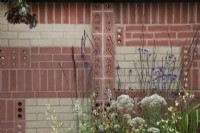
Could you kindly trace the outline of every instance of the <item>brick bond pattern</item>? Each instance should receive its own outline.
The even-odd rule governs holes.
[[[107,18],[105,17],[107,12],[113,12],[111,24],[111,35],[116,43],[116,59],[120,60],[125,65],[123,69],[124,71],[128,69],[127,66],[133,55],[131,49],[136,49],[141,43],[142,31],[144,35],[144,46],[152,46],[154,43],[158,46],[168,46],[170,45],[178,47],[184,44],[186,37],[188,45],[200,23],[200,3],[196,2],[192,3],[114,3],[109,10],[106,2],[99,10],[94,8],[97,4],[83,3],[30,3],[31,8],[38,16],[39,23],[37,27],[31,30],[25,25],[14,25],[8,24],[4,17],[4,13],[8,9],[2,4],[0,4],[0,48],[4,50],[0,55],[2,57],[0,61],[1,66],[0,73],[0,105],[1,109],[0,116],[0,132],[5,133],[13,133],[21,129],[22,133],[31,133],[48,132],[48,122],[44,120],[44,116],[39,108],[44,105],[39,105],[40,103],[50,101],[56,106],[61,108],[65,106],[61,104],[63,99],[69,101],[67,98],[75,96],[74,92],[72,89],[74,85],[73,80],[73,67],[71,57],[71,46],[75,46],[75,58],[77,59],[78,81],[78,86],[80,89],[80,97],[83,97],[86,87],[82,87],[86,84],[84,78],[87,72],[85,71],[84,62],[81,58],[80,41],[84,29],[89,33],[94,33],[94,35],[100,35],[102,44],[106,43],[104,32],[99,33],[95,31],[95,23],[93,13],[98,13],[102,15],[100,20],[101,24],[105,28]],[[200,68],[199,55],[197,55],[192,70],[189,75],[189,86],[191,86],[195,95],[200,96],[199,86],[200,87],[199,77],[200,75]],[[93,60],[90,57],[90,49],[95,50],[91,48],[89,42],[87,42],[85,61]],[[69,79],[66,81],[58,63],[60,63],[64,68],[65,73]],[[41,117],[41,125],[44,124],[42,128],[38,124],[34,125],[40,115]],[[105,62],[100,64],[105,67],[100,72],[106,72],[106,66],[111,64],[104,64]],[[142,96],[143,94],[139,92],[134,92],[132,96]],[[101,47],[101,50],[106,52],[106,50],[113,47]],[[105,53],[100,56],[105,58],[110,56]],[[168,32],[171,39],[171,43],[168,38]],[[110,69],[112,74],[114,74],[114,69]],[[100,31],[107,31],[101,27]],[[30,108],[36,108],[35,112]],[[62,112],[67,112],[67,108]],[[197,53],[200,54],[199,48]],[[104,90],[101,94],[104,95]],[[11,58],[15,56],[16,59]],[[100,86],[101,89],[105,89]],[[106,9],[107,11],[101,10]]]

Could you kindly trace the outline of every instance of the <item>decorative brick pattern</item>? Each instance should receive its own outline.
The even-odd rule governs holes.
[[[75,92],[74,88],[72,84],[74,84],[74,80],[69,78],[73,76],[73,67],[71,51],[71,47],[43,47],[21,48],[15,48],[1,47],[1,58],[3,57],[5,59],[1,59],[1,64],[5,63],[0,70],[2,76],[1,80],[1,84],[2,92],[6,92],[10,98],[25,98],[50,97],[59,97],[61,92],[69,92],[68,97]],[[79,83],[78,81],[78,86],[80,93],[86,93],[85,82],[84,78],[87,74],[85,71],[84,62],[90,62],[90,48],[88,47],[85,48],[85,53],[84,60],[81,56],[81,50],[78,46],[75,49],[75,56],[77,68],[77,72]]]

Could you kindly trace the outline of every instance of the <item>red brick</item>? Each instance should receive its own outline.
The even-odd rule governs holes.
[[[199,24],[200,20],[200,3],[197,3],[197,21]]]
[[[70,47],[63,47],[62,49],[62,53],[65,54],[70,54],[71,56],[72,51]]]
[[[123,16],[122,21],[123,19],[123,24],[128,24],[128,3],[122,3],[123,9],[123,13],[122,18]]]
[[[39,50],[38,51],[38,47],[31,47],[31,54],[37,54]]]
[[[54,55],[53,57],[53,61],[72,61],[72,56],[70,55]]]
[[[39,14],[38,10],[39,12],[38,7],[38,2],[32,2],[32,11],[35,15],[36,13],[36,18],[38,21],[38,15]]]
[[[150,24],[150,15],[151,11],[150,13],[151,4],[149,3],[144,3],[144,24]]]
[[[183,2],[182,5],[182,10],[181,23],[186,23],[184,24],[188,23],[188,3],[187,2]]]
[[[68,24],[69,22],[69,3],[65,2],[63,2],[63,9],[62,7],[63,11],[63,17],[62,15],[63,19],[63,23],[65,24]]]
[[[173,15],[172,15],[174,12],[173,3],[167,3],[167,23],[169,24],[173,23]]]
[[[169,40],[156,40],[155,43],[156,46],[168,46],[169,44]]]
[[[39,85],[40,87],[39,80],[40,82],[39,75],[39,70],[33,70],[33,91],[39,91],[40,90]]]
[[[6,105],[5,100],[0,99],[0,109],[1,107],[0,115],[0,119],[1,121],[5,121],[6,119]]]
[[[48,91],[54,91],[55,89],[55,77],[54,70],[48,70]]]
[[[84,70],[78,70],[78,76],[77,74],[78,78],[77,77],[78,81],[78,90],[81,91],[85,90],[85,86],[84,82],[85,82]]]
[[[158,15],[159,17],[158,10],[159,10],[158,7],[158,3],[152,3],[152,24],[157,24],[158,22]]]
[[[47,70],[40,70],[40,85],[41,91],[47,91]]]
[[[178,38],[193,38],[193,37],[195,34],[195,32],[179,32],[178,34]]]
[[[138,31],[143,32],[141,31],[146,31],[146,26],[126,26],[126,30],[127,32],[132,31]]]
[[[17,90],[20,91],[24,91],[24,86],[25,82],[24,75],[24,70],[18,70],[18,86]]]
[[[47,23],[50,24],[54,23],[55,19],[54,21],[54,14],[53,5],[54,7],[53,2],[48,2],[46,3],[47,5]],[[55,14],[55,16],[56,16],[56,15]]]
[[[90,8],[90,3],[85,3],[85,24],[90,24],[90,18],[91,20],[90,15],[91,10],[90,12],[91,9]]]
[[[136,14],[137,12],[137,16],[136,20],[137,24],[142,24],[143,22],[142,23],[143,15],[143,3],[137,3],[137,10]]]
[[[177,39],[179,40],[171,40],[171,46],[183,46],[185,42],[185,38],[184,40]]]
[[[192,30],[196,32],[196,31],[200,29],[200,25],[194,25],[196,24],[192,25]]]
[[[35,98],[56,98],[57,97],[56,94],[57,96],[56,92],[35,92]]]
[[[32,62],[31,64],[31,68],[34,69],[39,67],[38,62]]]
[[[13,121],[14,119],[13,120],[14,116],[13,117],[14,114],[14,110],[13,105],[14,107],[13,102],[13,100],[7,100],[7,111],[6,115],[7,117],[7,121]]]
[[[163,3],[159,3],[159,24],[164,24],[165,22],[165,8],[166,6],[165,5],[167,4]],[[150,15],[149,14],[149,16],[150,16]]]
[[[10,70],[10,91],[16,91],[16,85],[17,79],[16,74],[16,70]]]
[[[7,98],[11,98],[11,92],[2,92],[1,91],[0,96],[2,99]]]
[[[191,31],[191,26],[189,25],[174,25],[169,27],[170,29],[170,31]]]
[[[141,39],[137,39],[137,40],[126,41],[126,46],[141,46],[142,44],[146,45],[146,41],[144,39],[144,43]]]
[[[199,71],[198,69],[193,69],[193,75],[192,79],[193,77],[192,82],[192,89],[198,89],[200,87],[198,85],[199,81],[198,77]]]
[[[70,24],[76,24],[76,10],[77,6],[76,8],[76,3],[70,3]]]
[[[62,80],[63,84],[63,91],[65,91],[69,90],[69,77],[70,79],[69,74],[69,70],[65,70],[62,72],[63,82]]]
[[[83,16],[84,10],[83,12],[84,7],[84,3],[77,3],[78,5],[78,14],[77,12],[78,16],[78,24],[83,24],[83,18],[84,14]]]
[[[131,33],[127,33],[125,34],[126,38],[131,38]]]
[[[168,30],[168,26],[148,26],[148,31],[163,31],[167,32]]]
[[[52,61],[52,55],[31,55],[31,61]]]
[[[134,3],[130,3],[129,5],[130,9],[130,13],[129,16],[130,14],[129,19],[129,24],[135,24],[136,22],[136,16],[135,18],[136,12],[136,4]],[[119,10],[119,9],[118,8],[118,10]],[[115,11],[115,13],[116,13],[116,12]]]
[[[47,68],[51,69],[56,68],[60,68],[60,64],[59,66],[60,63],[58,62],[41,62],[40,64],[40,68]]]
[[[174,23],[175,23],[179,24],[180,22],[180,3],[174,3]]]
[[[58,92],[57,95],[58,98],[76,98],[76,97],[75,94],[76,96],[75,92]]]
[[[120,3],[116,3],[115,6],[115,11],[114,9],[115,15],[115,22],[116,24],[120,24],[121,22],[121,18],[120,20],[121,16],[121,10]]]
[[[1,125],[4,129],[12,129],[13,127],[13,122],[12,122],[4,121],[6,122],[2,122]]]
[[[59,2],[55,2],[55,23],[60,24],[61,22],[61,3]]]
[[[152,39],[153,37],[153,33],[133,33],[132,36],[133,39],[137,38],[138,39],[143,39],[141,38],[148,39]]]
[[[9,71],[7,70],[2,70],[2,91],[9,91]]]
[[[39,2],[39,15],[40,13],[39,23],[45,23],[45,9],[46,7],[44,2]]]
[[[192,67],[198,67],[198,62],[194,61],[193,60]]]
[[[59,70],[54,71],[56,72],[56,91],[62,91],[62,72],[63,71]]]
[[[28,91],[32,91],[32,71],[30,70],[25,70],[25,90]]]
[[[74,75],[74,70],[70,70],[69,73],[70,71],[69,76],[70,74],[70,80],[69,78],[70,82],[70,90],[72,91],[76,91],[76,90],[75,86],[76,88],[75,81],[75,75],[74,77],[75,73]]]
[[[7,133],[13,133],[15,132],[11,129],[9,129],[8,128]]]
[[[46,53],[51,54],[58,54],[59,53],[60,55],[61,51],[61,48],[55,47],[48,48],[46,47],[41,47],[40,49],[40,53],[45,54],[43,53],[48,54]]]
[[[2,91],[2,70],[0,70],[0,91]]]
[[[12,98],[34,98],[34,92],[13,92],[12,94]]]
[[[74,53],[76,54],[80,54],[81,56],[81,47],[74,47]],[[90,52],[90,48],[89,47],[85,47],[84,52],[86,53],[84,54],[89,54]]]
[[[195,17],[196,7],[196,3],[192,2],[190,2],[189,5],[189,23],[195,23],[196,15]]]
[[[168,38],[169,39],[176,38],[176,33],[168,33],[164,32],[166,33],[162,32],[164,33],[155,33],[155,38],[159,38],[157,39],[162,38]]]
[[[90,55],[84,55],[84,59],[81,55],[75,55],[75,61],[90,61]]]

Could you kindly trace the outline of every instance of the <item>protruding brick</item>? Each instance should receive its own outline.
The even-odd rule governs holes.
[[[40,70],[40,85],[41,91],[47,91],[47,71],[45,70]]]
[[[38,61],[36,62],[41,61],[52,61],[52,55],[32,55],[31,57],[31,61]]]
[[[40,89],[40,83],[39,85],[40,81],[39,70],[33,70],[33,82],[32,80],[33,84],[33,91],[39,91]]]
[[[17,82],[17,77],[16,70],[11,70],[10,73],[10,91],[16,91],[16,90],[17,86],[16,88]]]
[[[9,71],[7,70],[2,70],[2,91],[9,91]]]
[[[76,18],[77,20],[76,15],[76,3],[70,3],[70,24],[76,24]]]
[[[48,91],[55,91],[55,77],[54,70],[48,70]]]
[[[25,91],[32,91],[32,71],[30,70],[25,70]]]
[[[61,23],[61,3],[59,2],[55,2],[55,23]]]
[[[24,77],[25,79],[24,70],[18,70],[18,86],[17,90],[20,91],[24,91],[24,84],[25,81]]]
[[[55,72],[56,86],[56,91],[62,91],[62,71],[60,70],[56,70]]]

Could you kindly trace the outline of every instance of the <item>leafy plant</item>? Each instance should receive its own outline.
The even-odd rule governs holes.
[[[8,3],[9,10],[5,13],[6,18],[9,23],[14,24],[24,23],[28,25],[29,25],[30,28],[32,28],[36,27],[37,23],[36,16],[36,14],[32,14],[29,6],[26,2],[25,0],[0,0],[1,2]]]

